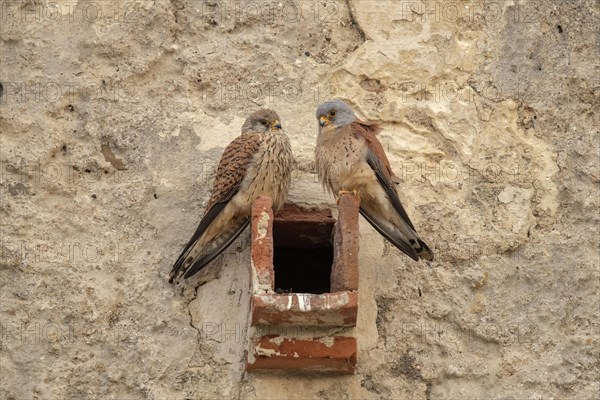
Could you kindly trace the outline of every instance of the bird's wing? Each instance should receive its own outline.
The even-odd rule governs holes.
[[[419,262],[419,258],[416,252],[399,231],[392,223],[386,220],[380,215],[375,212],[368,210],[361,206],[360,211],[361,214],[377,231],[389,241],[414,260]]]
[[[373,122],[368,122],[357,120],[350,125],[353,132],[357,137],[362,136],[365,140],[368,147],[367,160],[368,163],[375,173],[380,184],[388,196],[394,208],[405,222],[414,230],[415,229],[399,198],[393,185],[395,176],[392,171],[389,161],[381,144],[376,135],[383,129],[377,124]]]
[[[213,260],[227,248],[241,233],[248,225],[250,221],[249,216],[235,221],[234,225],[225,232],[218,236],[206,245],[206,247],[198,258],[194,260],[190,267],[186,271],[184,275],[184,280],[192,276]]]
[[[351,125],[352,132],[358,137],[363,137],[368,148],[366,161],[374,172],[380,185],[383,189],[400,218],[400,226],[396,225],[374,210],[361,206],[361,213],[378,232],[413,259],[418,261],[420,257],[427,259],[433,259],[433,253],[429,248],[419,237],[412,223],[399,198],[394,185],[396,178],[391,169],[390,163],[380,142],[376,136],[382,129],[377,123],[356,120]]]
[[[210,241],[213,245],[209,252],[196,252],[196,257],[189,261],[187,256],[206,231],[232,198],[239,191],[240,186],[246,175],[247,170],[253,157],[257,152],[262,142],[262,134],[241,134],[227,146],[221,158],[217,170],[213,190],[204,215],[191,239],[185,247],[175,263],[170,274],[170,283],[176,277],[182,267],[190,270],[185,274],[186,278],[198,271],[211,261],[230,245],[243,230],[249,221],[241,226],[237,224],[223,234],[228,237]]]

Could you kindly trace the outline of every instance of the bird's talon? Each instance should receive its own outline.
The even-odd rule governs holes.
[[[358,194],[357,189],[356,191],[355,189],[350,191],[344,190],[340,190],[338,193],[338,197],[340,197],[344,194],[353,194],[356,198]]]
[[[341,198],[342,195],[347,194],[353,194],[356,198],[358,195],[358,194],[357,190],[348,191],[344,190],[340,190],[338,193],[338,195],[336,201],[336,205],[339,205]]]

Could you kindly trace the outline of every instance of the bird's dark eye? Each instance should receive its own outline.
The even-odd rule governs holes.
[[[263,125],[267,125],[267,121],[266,120],[262,120],[259,122]]]
[[[336,115],[336,111],[330,111],[329,115],[332,117],[334,117]]]

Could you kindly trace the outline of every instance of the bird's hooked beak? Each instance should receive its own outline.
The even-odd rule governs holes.
[[[331,123],[327,116],[320,116],[319,119],[319,123],[321,127],[323,127]]]
[[[273,120],[271,124],[271,129],[274,130],[278,130],[282,129],[282,126],[279,120]]]

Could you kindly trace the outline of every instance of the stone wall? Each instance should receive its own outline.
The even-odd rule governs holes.
[[[73,1],[3,2],[0,35],[1,130],[0,398],[165,398],[322,399],[594,398],[598,396],[599,188],[599,10],[598,1],[395,1],[339,0],[255,2],[181,0]],[[244,372],[248,333],[249,289],[249,234],[245,235],[198,277],[179,288],[166,283],[170,267],[198,223],[222,149],[238,134],[245,116],[262,105],[276,109],[292,142],[297,165],[289,201],[305,206],[336,206],[316,181],[313,163],[317,104],[331,97],[343,98],[365,119],[381,120],[385,128],[380,137],[402,186],[401,196],[416,226],[438,255],[433,264],[411,262],[360,219],[360,268],[357,373],[349,376],[294,375]]]

